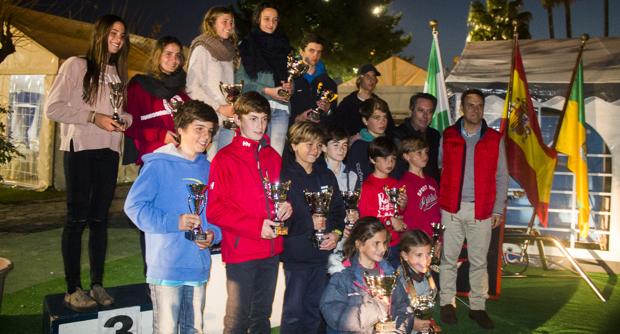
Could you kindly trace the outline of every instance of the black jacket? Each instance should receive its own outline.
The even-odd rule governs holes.
[[[290,99],[291,109],[289,125],[291,125],[295,122],[295,118],[300,114],[309,109],[317,107],[316,103],[319,99],[317,92],[317,87],[320,82],[324,84],[323,88],[331,91],[337,94],[337,84],[329,77],[327,73],[323,73],[318,76],[310,83],[302,76],[294,80],[294,92]],[[331,103],[332,105],[329,114],[333,113],[336,109],[337,100]],[[326,113],[323,113],[321,119],[321,123],[324,123],[328,117]]]
[[[338,106],[335,112],[333,112],[329,119],[330,123],[338,125],[344,128],[350,137],[358,133],[365,126],[362,121],[362,117],[359,111],[362,101],[357,97],[358,91],[356,90],[343,99]],[[391,113],[388,109],[388,124],[387,131],[388,133],[396,127]],[[374,98],[378,96],[373,94]]]
[[[360,189],[363,182],[373,171],[374,167],[370,162],[368,150],[370,142],[366,141],[363,139],[357,139],[351,146],[347,155],[346,162],[346,166],[347,170],[354,171],[357,175],[357,181],[354,189]]]
[[[400,125],[392,131],[391,136],[398,144],[406,137],[413,137],[425,139],[429,147],[429,160],[426,166],[423,170],[424,174],[433,177],[437,182],[439,184],[440,173],[438,165],[438,158],[440,141],[441,135],[436,129],[428,127],[425,132],[421,132],[414,129],[411,124],[411,118],[406,118],[401,125]],[[395,170],[393,173],[399,179],[408,169],[407,163],[400,155]]]
[[[308,191],[317,192],[324,186],[331,186],[333,190],[329,213],[327,217],[327,233],[335,229],[343,230],[344,226],[345,211],[344,204],[335,175],[322,163],[314,163],[312,173],[307,174],[303,167],[296,162],[293,157],[284,162],[280,178],[282,182],[291,180],[291,185],[288,194],[288,200],[293,208],[293,216],[287,221],[288,235],[284,237],[284,250],[280,257],[286,267],[303,266],[310,264],[326,266],[328,256],[333,252],[319,250],[312,245],[311,238],[314,234],[314,227],[310,207],[306,201],[303,191],[307,189]]]

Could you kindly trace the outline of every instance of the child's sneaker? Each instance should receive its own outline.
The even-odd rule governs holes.
[[[75,292],[70,294],[66,292],[64,299],[64,303],[66,307],[77,312],[84,312],[89,311],[93,309],[97,306],[97,303],[90,297],[80,288],[78,287]]]
[[[101,285],[93,285],[90,291],[90,295],[94,301],[98,304],[104,306],[109,306],[114,303],[114,299],[109,295]]]

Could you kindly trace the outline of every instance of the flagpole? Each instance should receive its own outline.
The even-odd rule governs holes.
[[[558,122],[556,126],[556,130],[554,135],[554,139],[551,148],[555,150],[556,145],[561,127],[566,111],[572,90],[575,78],[577,73],[578,67],[581,61],[583,50],[587,41],[589,38],[588,34],[585,33],[581,35],[580,41],[580,45],[578,54],[576,62],[574,66],[569,84],[568,90],[560,117]]]

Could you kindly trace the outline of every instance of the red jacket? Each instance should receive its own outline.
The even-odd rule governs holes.
[[[268,177],[271,183],[279,180],[281,165],[281,157],[268,143],[267,136],[260,143],[243,137],[237,132],[232,143],[219,150],[212,162],[210,171],[207,210],[206,214],[209,222],[220,227],[223,235],[222,246],[222,260],[227,263],[236,263],[268,258],[281,253],[283,249],[283,240],[281,236],[270,240],[260,238],[264,219],[268,219],[273,206],[267,198],[263,184],[263,178]]]
[[[145,154],[150,153],[164,145],[164,141],[167,131],[176,132],[173,120],[173,110],[168,100],[163,99],[155,96],[146,91],[137,81],[134,80],[129,83],[127,94],[127,112],[133,116],[133,122],[130,128],[127,129],[126,134],[133,139],[139,154],[136,164],[141,165],[143,164],[141,157]],[[180,92],[169,100],[186,101],[190,99],[188,95],[184,92]]]
[[[362,184],[359,205],[359,209],[360,217],[372,216],[377,218],[385,225],[391,236],[390,246],[398,245],[400,241],[399,237],[399,233],[394,230],[392,226],[386,224],[394,214],[394,207],[390,202],[387,195],[384,190],[384,185],[391,187],[397,186],[398,182],[396,179],[389,177],[382,179],[376,177],[371,173]]]
[[[493,129],[483,126],[480,140],[476,143],[474,153],[475,219],[488,219],[493,213],[493,208],[496,197],[496,176],[499,153],[499,147],[501,140],[501,135]],[[462,185],[466,152],[465,141],[462,136],[460,122],[446,129],[443,135],[443,167],[440,182],[440,207],[450,213],[457,213],[460,208]]]

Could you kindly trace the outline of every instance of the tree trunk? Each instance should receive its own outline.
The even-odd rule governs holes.
[[[604,37],[608,37],[609,35],[609,0],[604,0]]]
[[[571,9],[571,5],[569,0],[564,0],[565,14],[566,30],[566,34],[567,38],[572,38],[572,30]]]
[[[550,39],[554,39],[555,38],[554,33],[553,11],[552,7],[546,7],[548,20],[548,24],[549,36]]]

